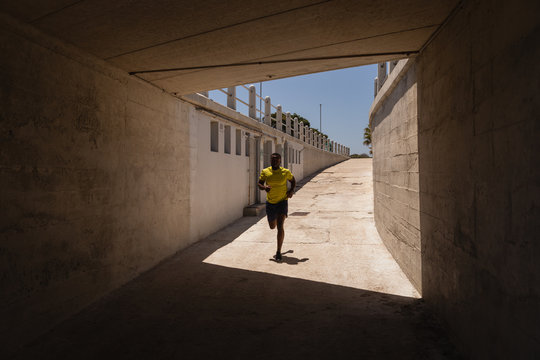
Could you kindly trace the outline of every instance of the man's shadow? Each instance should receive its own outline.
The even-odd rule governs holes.
[[[274,258],[269,259],[269,261],[272,261],[278,263],[285,263],[291,265],[298,265],[298,263],[305,262],[309,260],[309,258],[307,258],[299,259],[295,257],[285,256],[283,255],[295,252],[293,250],[289,250],[283,253],[282,254],[282,260],[278,261]]]

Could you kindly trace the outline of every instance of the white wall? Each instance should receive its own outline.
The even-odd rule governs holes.
[[[191,212],[190,221],[191,237],[192,241],[196,241],[216,231],[242,216],[243,208],[249,204],[249,157],[245,156],[245,142],[242,134],[241,145],[241,155],[236,155],[236,129],[240,129],[244,135],[246,131],[233,123],[198,110],[193,105],[189,111],[190,128],[190,158],[192,159],[190,173],[191,188],[190,197],[190,206]],[[210,151],[210,125],[213,120],[219,123],[219,152]],[[231,126],[231,154],[224,153],[224,129],[225,125]]]

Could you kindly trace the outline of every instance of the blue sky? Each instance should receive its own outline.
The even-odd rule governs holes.
[[[309,120],[312,127],[319,129],[320,117],[319,104],[322,104],[322,132],[326,134],[333,140],[351,148],[351,154],[369,153],[369,149],[363,145],[363,130],[368,124],[369,110],[373,100],[373,85],[374,79],[377,75],[377,64],[338,70],[283,79],[267,81],[262,83],[262,89],[263,97],[270,96],[273,105],[282,105],[283,111],[296,112]],[[215,90],[209,93],[211,99],[222,104],[226,104],[226,96],[219,91]],[[248,96],[247,90],[237,86],[237,97],[247,102]],[[247,114],[247,107],[239,102],[236,109],[242,113]],[[259,83],[254,83],[258,94],[259,92]]]

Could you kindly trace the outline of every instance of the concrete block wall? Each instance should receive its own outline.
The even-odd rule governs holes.
[[[514,2],[468,1],[417,58],[418,102],[418,139],[422,256],[422,288],[425,301],[448,325],[457,342],[471,358],[488,359],[532,359],[540,355],[540,240],[540,121],[540,66],[540,51],[539,2]]]
[[[384,243],[418,291],[422,292],[422,275],[420,229],[418,154],[417,120],[417,95],[415,66],[412,60],[402,60],[400,66],[389,76],[374,103],[370,115],[370,126],[372,130],[374,205],[374,214],[376,226]]]
[[[189,226],[189,137],[186,104],[87,55],[42,35],[30,28],[2,19],[0,27],[0,41],[3,54],[0,58],[0,181],[2,210],[0,220],[0,333],[5,353],[39,334],[98,298],[144,271],[188,244]]]

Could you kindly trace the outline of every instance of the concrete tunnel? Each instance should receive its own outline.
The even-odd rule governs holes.
[[[197,136],[189,122],[194,115],[193,93],[254,82],[389,61],[396,66],[379,88],[370,113],[374,152],[373,167],[375,221],[382,240],[424,300],[431,313],[439,319],[460,351],[469,358],[536,358],[540,352],[540,274],[539,209],[540,197],[539,66],[540,3],[536,1],[497,2],[484,0],[406,1],[294,0],[265,3],[240,1],[46,1],[22,1],[3,1],[0,5],[1,26],[0,95],[2,218],[0,252],[2,306],[0,330],[4,352],[9,355],[69,317],[206,235],[204,227],[193,218],[192,169],[197,166],[190,154],[190,139]],[[325,165],[339,161],[330,156]]]

